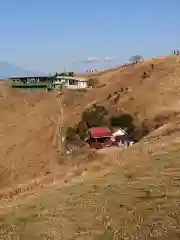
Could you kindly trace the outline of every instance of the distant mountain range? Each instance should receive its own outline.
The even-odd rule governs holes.
[[[17,66],[13,64],[8,62],[4,62],[0,61],[0,79],[4,79],[14,76],[33,76],[46,75],[45,73],[41,72],[32,71],[24,69],[23,67]]]

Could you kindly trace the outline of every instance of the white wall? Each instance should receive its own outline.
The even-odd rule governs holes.
[[[88,86],[87,87],[87,82],[85,81],[81,81],[83,82],[78,82],[79,89],[80,88],[87,88]]]
[[[76,85],[67,85],[67,88],[74,89],[85,88],[89,87],[87,85],[87,82],[83,81],[85,82],[82,81],[78,81],[78,84]]]
[[[71,85],[69,84],[69,80],[68,79],[66,80],[62,79],[64,80],[58,79],[55,81],[54,80],[54,84],[55,84],[59,85],[64,82],[63,86],[71,89],[72,89],[87,88],[88,86],[86,81],[78,81],[78,84],[76,85]]]

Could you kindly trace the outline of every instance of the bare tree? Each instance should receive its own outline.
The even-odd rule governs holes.
[[[129,60],[130,60],[131,63],[136,64],[143,61],[143,57],[140,55],[133,55],[135,56],[131,56]]]

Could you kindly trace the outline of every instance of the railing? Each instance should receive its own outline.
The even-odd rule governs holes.
[[[30,84],[32,85],[28,84],[15,84],[17,85],[12,85],[12,88],[46,88],[49,86],[47,85],[43,84],[45,85],[41,84]]]

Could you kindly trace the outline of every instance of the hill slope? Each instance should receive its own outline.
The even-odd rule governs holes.
[[[11,187],[16,186],[17,183],[25,183],[30,180],[41,177],[47,172],[52,172],[51,168],[53,168],[57,158],[56,154],[56,150],[53,146],[53,139],[56,129],[59,112],[58,104],[54,95],[50,93],[21,93],[8,91],[4,86],[4,90],[1,94],[0,101],[0,107],[1,111],[0,118],[0,180],[1,191],[5,187]],[[3,87],[1,83],[1,90]]]
[[[4,178],[2,174],[1,187],[12,186],[24,182],[29,186],[31,180],[35,177],[42,180],[38,186],[21,191],[21,186],[17,187],[15,192],[8,197],[6,188],[1,194],[6,199],[1,199],[0,218],[0,226],[2,239],[12,238],[29,239],[133,239],[179,239],[180,235],[179,220],[179,174],[180,114],[179,106],[180,66],[178,57],[170,57],[150,60],[140,64],[122,69],[117,69],[113,72],[101,74],[99,81],[104,85],[85,92],[79,92],[65,91],[64,96],[65,103],[64,120],[65,127],[74,126],[80,121],[83,111],[90,105],[95,102],[104,106],[111,112],[115,108],[118,112],[127,111],[141,121],[147,118],[150,122],[157,118],[163,119],[162,126],[153,131],[130,149],[117,150],[106,154],[89,152],[62,158],[52,145],[53,139],[53,133],[59,114],[59,108],[55,94],[28,94],[10,93],[2,88],[0,107],[4,113],[1,117],[0,135],[2,138],[0,159],[6,159],[1,162],[2,169],[6,169]],[[120,98],[113,100],[118,93]],[[121,90],[128,88],[127,92]]]
[[[73,95],[69,94],[66,101],[69,103],[69,113],[72,117],[68,116],[67,124],[72,125],[78,122],[84,109],[92,103],[102,104],[111,111],[117,110],[117,112],[126,111],[139,118],[140,120],[145,119],[151,119],[158,115],[167,111],[173,111],[178,109],[179,107],[178,103],[180,86],[179,81],[180,69],[180,65],[176,57],[169,57],[165,58],[154,59],[143,62],[144,63],[117,70],[113,72],[101,75],[99,79],[101,86],[93,89],[82,96],[82,99],[78,98],[72,102]],[[119,95],[119,98],[113,103],[113,97]],[[143,76],[145,71],[147,75],[146,79]],[[125,92],[126,87],[128,91]],[[154,65],[152,70],[152,64]]]
[[[127,154],[128,150],[121,156],[123,160],[119,166],[109,167],[105,171],[96,172],[89,169],[85,176],[77,177],[65,186],[57,182],[55,187],[50,187],[43,191],[31,193],[33,197],[24,199],[14,200],[15,204],[13,207],[11,202],[0,210],[1,218],[1,236],[3,239],[20,237],[20,239],[92,239],[136,239],[150,239],[154,238],[159,239],[179,239],[179,193],[179,179],[178,181],[179,163],[178,158],[179,152],[173,152],[152,156],[142,153],[138,150],[133,149]],[[112,158],[109,155],[109,162]]]

